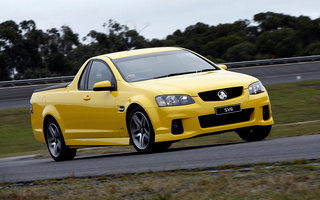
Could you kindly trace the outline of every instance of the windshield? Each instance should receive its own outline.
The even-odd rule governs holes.
[[[184,74],[201,72],[205,71],[218,70],[219,68],[215,66],[211,63],[192,53],[184,50],[180,50],[178,51],[174,51],[154,53],[123,58],[112,60],[120,73],[127,82],[133,82],[171,76],[182,75]]]

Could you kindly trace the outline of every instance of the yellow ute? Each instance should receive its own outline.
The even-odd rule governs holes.
[[[270,132],[273,121],[270,103],[267,92],[259,80],[251,76],[228,71],[224,65],[220,66],[189,50],[180,48],[168,47],[164,48],[151,48],[114,53],[93,57],[86,61],[80,69],[72,82],[53,86],[35,91],[31,98],[31,121],[35,138],[40,142],[47,145],[52,158],[57,161],[75,158],[77,148],[108,145],[133,145],[138,152],[146,152],[163,150],[170,147],[173,142],[205,134],[218,133],[235,130],[244,141],[255,141],[265,139]]]

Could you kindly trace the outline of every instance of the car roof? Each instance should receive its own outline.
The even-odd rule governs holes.
[[[138,55],[142,55],[145,54],[161,52],[172,51],[182,50],[184,48],[174,47],[158,47],[154,48],[148,48],[133,50],[124,51],[120,52],[111,53],[98,56],[96,57],[107,57],[111,59],[115,59],[127,57]]]

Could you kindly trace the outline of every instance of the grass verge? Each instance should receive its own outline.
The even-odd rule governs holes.
[[[50,180],[19,184],[4,184],[0,185],[0,199],[160,199],[200,199],[229,199],[233,200],[244,199],[264,199],[268,200],[283,199],[320,199],[320,160],[299,160],[291,162],[284,162],[269,164],[261,163],[256,165],[244,166],[223,166],[213,169],[182,170],[170,172],[161,172],[137,174],[122,174],[89,178],[76,178],[70,177],[60,180]]]
[[[286,84],[266,85],[271,100],[273,115],[276,123],[273,128],[269,138],[287,137],[305,135],[316,134],[320,133],[320,119],[320,80],[315,81],[309,81]],[[39,154],[44,156],[48,156],[46,147],[37,142],[33,136],[30,123],[30,113],[28,108],[20,108],[16,109],[0,110],[0,157],[5,157],[30,154]],[[186,146],[201,145],[226,142],[238,141],[242,140],[233,132],[223,134],[185,140],[174,144],[173,147]],[[77,155],[99,154],[134,151],[133,147],[121,146],[109,146],[102,148],[80,151]],[[302,124],[291,124],[298,122],[304,122],[307,121],[313,121],[313,122]]]

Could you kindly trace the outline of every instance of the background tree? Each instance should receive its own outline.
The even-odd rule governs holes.
[[[256,54],[257,50],[255,45],[249,42],[246,41],[239,44],[235,45],[227,50],[225,54],[221,57],[224,57],[222,58],[229,61],[230,62],[234,62],[246,60],[253,60]]]
[[[252,24],[249,20],[238,20],[233,23],[221,24],[213,26],[199,22],[182,30],[177,30],[162,40],[158,39],[146,40],[138,30],[132,29],[111,19],[103,25],[105,32],[98,32],[92,29],[83,39],[83,44],[79,40],[79,35],[73,32],[69,26],[63,26],[59,29],[53,28],[44,31],[37,29],[36,24],[33,20],[26,20],[18,24],[11,20],[0,23],[0,81],[15,79],[22,79],[55,76],[74,75],[85,61],[92,56],[113,52],[150,47],[173,46],[184,47],[199,53],[218,63],[261,59],[265,59],[320,54],[320,17],[313,20],[306,16],[296,17],[279,13],[267,12],[255,14]]]
[[[267,13],[260,13],[255,15],[253,20],[259,24],[258,27],[260,32],[276,30],[280,28],[288,28],[295,29],[295,30],[299,28],[299,24],[297,19],[298,18],[287,15],[270,12],[265,12]]]
[[[19,49],[22,62],[17,66],[16,65],[15,69],[18,73],[15,75],[15,79],[24,79],[41,77],[43,76],[42,72],[44,67],[45,67],[44,63],[42,59],[41,51],[38,49],[41,49],[45,43],[45,36],[42,30],[37,30],[35,22],[31,20],[27,21],[22,21],[20,24],[20,29],[22,33],[22,40],[21,45],[22,45]]]
[[[78,36],[78,34],[73,33],[73,31],[67,26],[62,26],[60,31],[56,30],[57,29],[52,29],[48,33],[49,36],[48,41],[50,45],[49,44],[49,49],[50,53],[47,58],[47,66],[51,73],[55,75],[69,75],[72,71],[73,65],[69,58],[71,54],[80,44]]]
[[[10,20],[0,24],[0,70],[1,74],[0,75],[0,79],[1,81],[10,79],[10,75],[14,72],[14,70],[20,66],[23,58],[21,56],[21,49],[23,48],[21,30],[19,29],[19,25],[17,25],[14,21]]]

